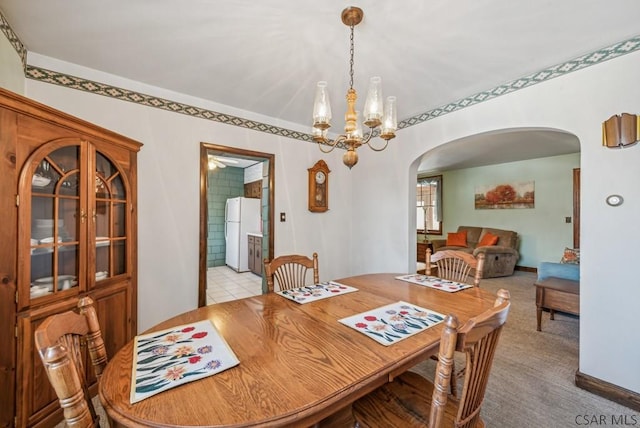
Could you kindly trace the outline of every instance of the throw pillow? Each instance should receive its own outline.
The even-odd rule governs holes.
[[[483,246],[492,246],[497,244],[499,237],[489,232],[486,232],[482,237],[478,243],[478,247]]]
[[[467,231],[463,231],[461,232],[452,232],[448,233],[447,237],[446,246],[456,246],[467,247]]]
[[[580,249],[578,248],[570,248],[566,247],[564,251],[564,253],[560,263],[567,264],[580,264]]]

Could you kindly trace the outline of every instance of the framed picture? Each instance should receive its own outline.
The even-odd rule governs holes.
[[[534,181],[511,183],[506,183],[490,185],[480,185],[475,188],[475,209],[504,209],[527,208],[534,208],[535,194]]]

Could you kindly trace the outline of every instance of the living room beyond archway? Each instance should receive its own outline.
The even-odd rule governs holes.
[[[446,238],[448,232],[456,232],[459,226],[478,226],[517,231],[520,235],[518,269],[534,271],[540,261],[559,260],[565,247],[572,247],[579,237],[573,230],[579,231],[579,193],[574,195],[574,170],[580,168],[580,142],[576,136],[565,131],[545,128],[511,128],[469,136],[443,144],[425,153],[416,160],[417,168],[416,180],[420,177],[442,175],[442,236],[429,236],[429,238]],[[533,181],[535,185],[535,204],[529,209],[477,209],[474,205],[475,192],[478,186],[500,184],[504,181],[523,182]],[[418,234],[419,226],[416,231],[418,261],[425,248],[424,235]],[[412,223],[418,219],[411,218]]]

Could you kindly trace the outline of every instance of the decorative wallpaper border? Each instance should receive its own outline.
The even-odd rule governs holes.
[[[599,50],[514,80],[508,82],[489,90],[477,93],[456,101],[401,121],[398,125],[399,128],[406,128],[467,107],[546,81],[594,65],[613,59],[640,49],[640,35]]]
[[[0,29],[5,35],[18,54],[21,60],[24,69],[26,69],[27,51],[26,49],[17,36],[13,31],[10,26],[8,22],[0,10]]]
[[[206,109],[166,99],[81,78],[38,67],[27,65],[26,77],[35,80],[100,95],[172,112],[232,125],[290,138],[312,142],[311,135],[305,133],[292,130]]]
[[[27,50],[13,31],[0,10],[0,28],[15,49],[23,63],[26,78],[87,92],[190,116],[241,127],[293,139],[300,140],[316,144],[310,134],[292,130],[206,109],[137,92],[26,64]],[[640,50],[640,35],[599,50],[505,83],[486,91],[480,92],[400,121],[398,125],[399,129],[407,128],[441,116],[548,80]],[[338,147],[345,149],[344,144],[339,144]]]

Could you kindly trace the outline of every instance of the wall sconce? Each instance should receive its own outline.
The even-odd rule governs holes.
[[[603,122],[602,127],[603,146],[610,148],[616,148],[629,146],[637,143],[640,137],[640,116],[626,113],[622,113],[621,115],[615,115]]]

